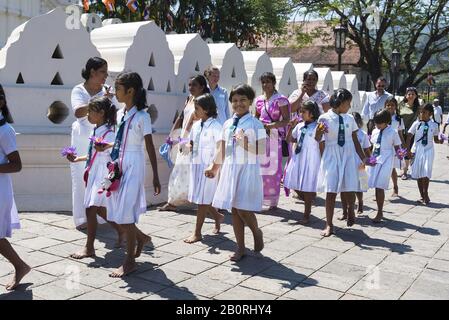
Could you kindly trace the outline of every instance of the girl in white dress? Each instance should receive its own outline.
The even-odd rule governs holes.
[[[6,238],[12,236],[12,229],[16,229],[20,228],[18,213],[14,202],[13,189],[10,173],[20,172],[22,166],[20,157],[16,143],[16,133],[9,123],[13,122],[7,106],[5,92],[0,84],[0,254],[4,257],[14,266],[15,272],[13,278],[6,286],[6,290],[14,290],[19,284],[22,278],[30,271],[30,267],[22,260]]]
[[[398,108],[398,104],[397,100],[393,97],[388,97],[385,103],[385,108],[390,112],[391,116],[391,127],[398,132],[399,137],[402,145],[405,145],[404,135],[405,125]],[[405,165],[405,161],[398,158],[395,152],[394,159],[394,165],[392,174],[391,178],[393,183],[393,190],[392,197],[398,197],[398,191],[399,193],[398,184],[398,177],[396,169],[402,169]]]
[[[337,89],[330,99],[330,103],[331,109],[326,113],[321,115],[318,121],[319,125],[316,131],[316,138],[320,143],[320,148],[322,151],[322,156],[319,175],[318,176],[318,192],[326,192],[326,227],[320,235],[327,237],[333,233],[333,217],[335,205],[336,194],[341,192],[341,196],[348,205],[348,215],[347,224],[350,228],[355,222],[354,204],[355,200],[355,193],[358,189],[358,176],[357,172],[358,164],[355,160],[354,154],[354,147],[361,160],[364,162],[365,156],[357,137],[358,127],[352,115],[346,114],[351,107],[352,95],[347,89]]]
[[[123,264],[109,276],[114,277],[123,277],[136,269],[135,258],[140,256],[143,246],[152,239],[136,227],[140,214],[145,213],[147,208],[144,185],[145,171],[145,159],[144,146],[148,154],[152,168],[155,195],[159,194],[161,190],[157,168],[157,161],[152,136],[151,118],[147,112],[146,91],[143,85],[141,77],[136,72],[125,72],[118,76],[115,83],[117,101],[125,103],[125,108],[118,112],[119,126],[111,155],[112,160],[117,162],[122,174],[119,189],[113,192],[107,204],[107,214],[108,220],[120,224],[126,234],[127,244],[127,255]]]
[[[190,170],[190,157],[186,148],[183,148],[183,144],[178,144],[174,146],[175,158],[175,164],[169,178],[168,189],[168,202],[163,206],[157,208],[161,211],[176,211],[177,207],[188,203],[188,199],[189,185],[188,185]],[[207,81],[205,77],[201,75],[197,75],[189,80],[189,89],[190,95],[187,99],[184,108],[180,113],[173,126],[169,135],[170,138],[175,139],[179,138],[183,139],[187,139],[193,124],[196,120],[194,113],[195,108],[194,99],[205,93],[209,93],[209,89],[207,85]]]
[[[88,106],[89,100],[94,97],[109,95],[109,90],[104,86],[108,76],[108,67],[107,63],[104,59],[97,57],[93,57],[88,60],[85,67],[82,72],[82,76],[86,81],[74,87],[71,94],[71,103],[76,119],[72,125],[71,140],[71,146],[76,147],[77,153],[83,155],[88,154],[89,141],[89,137],[95,126],[89,122],[87,118]],[[87,221],[86,218],[84,203],[85,185],[83,178],[85,168],[84,163],[71,163],[72,195],[72,209],[74,221],[77,228],[82,228]]]
[[[370,188],[375,188],[376,201],[378,209],[376,217],[372,220],[375,224],[381,222],[383,218],[383,208],[385,196],[385,190],[388,189],[390,179],[394,164],[395,152],[397,150],[401,147],[401,141],[397,132],[393,127],[389,125],[391,121],[391,115],[389,111],[384,109],[375,114],[373,118],[375,128],[372,133],[371,140],[373,147],[372,157],[376,159],[375,164],[371,163],[368,172],[369,177],[368,184]]]
[[[189,137],[190,143],[188,146],[191,152],[191,159],[188,200],[193,203],[198,205],[197,218],[194,234],[183,241],[187,243],[192,243],[202,240],[201,229],[207,214],[210,213],[215,220],[215,228],[213,232],[215,234],[219,233],[221,223],[224,219],[223,214],[217,212],[212,203],[218,182],[218,177],[209,180],[205,175],[205,171],[214,160],[216,151],[221,144],[222,140],[222,127],[216,118],[218,114],[214,98],[211,94],[204,94],[195,99],[195,117],[200,120],[193,124]]]
[[[262,123],[248,112],[255,97],[255,91],[247,84],[239,84],[230,92],[230,100],[234,113],[233,117],[225,122],[223,129],[223,138],[214,161],[205,173],[208,178],[216,178],[221,166],[220,178],[212,204],[214,207],[232,211],[232,222],[237,244],[237,251],[229,258],[233,261],[239,261],[245,254],[244,230],[245,224],[251,229],[254,239],[254,250],[259,253],[264,247],[262,230],[258,226],[257,220],[254,212],[260,212],[262,208],[263,196],[263,184],[258,156],[265,154],[266,132]]]
[[[316,196],[317,186],[317,178],[320,166],[321,156],[318,141],[315,140],[317,121],[320,115],[320,111],[318,105],[313,101],[309,100],[302,105],[300,110],[300,114],[304,122],[293,124],[290,128],[286,139],[288,143],[297,143],[294,152],[287,166],[284,181],[284,186],[299,192],[304,200],[305,208],[302,224],[308,224],[310,216],[312,204]]]
[[[75,157],[72,153],[66,157],[72,163],[82,162],[87,164],[85,166],[88,173],[84,200],[85,214],[87,217],[87,239],[86,244],[82,251],[69,256],[75,259],[80,259],[95,256],[94,241],[95,241],[97,226],[97,215],[107,221],[106,210],[106,193],[97,193],[102,188],[101,184],[108,173],[107,163],[111,161],[110,149],[105,150],[103,146],[114,143],[115,139],[115,129],[117,114],[116,109],[108,97],[98,97],[91,100],[88,106],[88,118],[89,122],[95,125],[92,136],[101,140],[96,143],[91,140],[89,146],[88,155]],[[118,233],[118,239],[117,246],[121,246],[123,230],[115,223],[111,222],[110,223]]]
[[[439,135],[438,124],[431,120],[433,113],[433,107],[431,104],[427,104],[419,110],[419,121],[414,122],[408,132],[407,139],[407,146],[409,154],[409,157],[412,156],[411,145],[412,139],[414,135],[414,146],[415,150],[411,167],[412,171],[412,177],[417,179],[418,187],[422,198],[417,201],[426,205],[430,203],[430,199],[428,193],[429,182],[432,175],[432,171],[434,156],[434,143],[440,144],[444,142],[438,138]]]
[[[363,193],[368,191],[368,176],[366,170],[365,165],[360,159],[358,154],[354,149],[353,155],[358,166],[357,175],[358,173],[358,188],[356,192],[356,197],[358,202],[357,213],[359,215],[363,214],[363,209],[364,205],[363,198]],[[369,140],[369,136],[367,134],[362,128],[364,127],[364,123],[361,115],[357,112],[353,112],[352,115],[358,127],[357,138],[364,152],[366,157],[370,157],[370,150],[371,144]],[[346,220],[348,216],[348,204],[342,198],[342,204],[343,212],[342,216],[337,219],[339,220]]]

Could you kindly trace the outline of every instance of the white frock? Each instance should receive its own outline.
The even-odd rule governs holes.
[[[7,237],[11,237],[13,229],[19,229],[20,226],[18,214],[14,200],[12,181],[9,174],[0,173],[0,239],[3,239]],[[8,163],[7,155],[11,154],[13,152],[17,151],[16,140],[16,134],[13,128],[7,123],[0,127],[0,164],[4,164]],[[0,121],[3,117],[0,113]]]
[[[361,169],[360,167],[363,163],[359,156],[355,150],[355,146],[354,148],[354,157],[358,168],[357,172],[359,181],[358,185],[358,189],[357,192],[366,192],[368,187],[367,182],[368,181],[365,182],[365,186],[363,186],[360,182],[361,175],[364,175],[366,180],[367,174],[366,170],[365,168]],[[357,132],[357,137],[362,149],[364,150],[370,148],[371,144],[369,140],[369,137],[365,131],[361,129],[360,128]]]
[[[190,141],[193,141],[192,156],[191,161],[189,185],[189,191],[188,200],[193,203],[203,205],[208,205],[212,204],[218,182],[218,176],[212,179],[205,177],[205,171],[213,162],[217,143],[222,140],[222,127],[218,121],[213,118],[209,118],[204,124],[201,131],[201,121],[199,121],[194,124],[190,133]]]
[[[86,209],[93,206],[102,207],[106,207],[106,199],[107,201],[106,193],[98,194],[98,192],[101,188],[101,184],[108,173],[107,163],[111,161],[110,155],[112,150],[111,148],[103,152],[98,152],[95,158],[89,171],[89,176],[86,188],[84,200],[84,205]],[[106,133],[104,141],[108,143],[113,143],[115,140],[115,133],[112,128],[111,128],[106,125],[103,125],[96,129],[95,136],[98,137],[102,137]],[[91,153],[93,158],[95,152],[95,147],[93,144]]]
[[[168,203],[176,206],[183,205],[188,203],[189,185],[188,185],[190,173],[190,154],[179,152],[180,145],[178,144],[173,147],[174,158],[173,156],[175,164],[169,178],[168,189]],[[180,136],[188,137],[190,132],[186,130],[187,125],[195,110],[193,99],[192,96],[183,111],[184,117],[182,127],[180,131]],[[176,131],[171,138],[178,138]]]
[[[429,127],[427,137],[428,142],[426,146],[422,145],[422,140],[419,140],[423,137],[424,125],[424,121],[415,121],[412,125],[408,132],[409,133],[414,134],[414,141],[415,155],[411,167],[411,176],[415,179],[428,177],[429,179],[432,177],[432,173],[434,157],[434,136],[438,136],[439,132],[438,128],[438,124],[432,121],[428,122]]]
[[[255,212],[260,212],[262,209],[263,195],[263,183],[259,161],[259,157],[251,153],[247,152],[240,146],[233,142],[233,134],[232,129],[233,119],[231,118],[223,124],[222,138],[225,142],[226,148],[225,159],[223,163],[217,188],[212,205],[217,208],[225,209],[229,211],[233,208]],[[257,140],[262,144],[267,138],[266,132],[261,122],[250,114],[248,113],[239,120],[235,133],[242,128],[248,136],[248,140],[250,144],[255,144]]]
[[[320,167],[321,155],[320,156],[319,143],[315,140],[315,136],[317,125],[316,121],[308,125],[300,153],[296,154],[293,149],[293,154],[287,166],[284,179],[284,186],[290,189],[306,192],[317,192],[317,178]],[[292,136],[298,143],[301,135],[301,131],[305,124],[306,123],[300,123],[292,130]]]
[[[85,189],[85,183],[83,179],[85,167],[85,162],[70,163],[72,186],[72,209],[74,221],[76,226],[79,226],[87,222],[84,203]],[[86,117],[78,118],[72,123],[71,140],[71,146],[77,147],[76,148],[77,155],[82,156],[88,154],[89,138],[95,126],[89,122],[86,115]],[[71,103],[73,111],[74,112],[82,106],[87,104],[91,98],[103,96],[106,92],[105,89],[92,96],[88,93],[83,84],[79,84],[73,88],[71,95]]]
[[[318,184],[317,191],[327,193],[354,192],[358,191],[358,165],[355,160],[354,153],[355,148],[352,138],[352,133],[358,130],[357,125],[352,115],[346,114],[340,114],[343,118],[345,135],[345,143],[342,148],[338,143],[339,116],[331,109],[326,113],[321,115],[318,122],[323,121],[327,122],[329,126],[329,132],[323,135],[323,141],[325,141],[325,149],[322,156],[318,178]]]
[[[132,224],[138,222],[140,214],[145,213],[147,208],[144,184],[145,172],[145,157],[144,148],[145,144],[144,137],[152,132],[151,119],[149,114],[144,110],[138,111],[136,107],[132,107],[125,116],[125,127],[118,161],[123,158],[122,169],[123,174],[121,180],[119,190],[113,192],[107,203],[107,213],[108,221],[116,222],[118,224]],[[123,115],[124,110],[120,110],[116,118],[120,121]],[[128,137],[125,145],[125,138],[129,127]],[[126,121],[135,114],[131,122]]]
[[[393,168],[395,155],[395,146],[401,146],[401,141],[397,132],[397,131],[390,126],[388,126],[383,130],[380,147],[380,155],[376,157],[377,162],[375,166],[371,167],[368,167],[368,173],[369,177],[368,184],[370,188],[374,188],[387,190],[389,187],[389,183]],[[379,129],[375,128],[372,133],[371,142],[373,145],[373,152],[377,144],[377,140],[380,133]]]
[[[400,119],[400,121],[396,120],[396,118],[394,115],[392,116],[391,127],[394,129],[399,133],[400,131],[404,131],[405,129],[405,127],[403,119]],[[394,168],[398,169],[402,169],[404,167],[405,163],[405,161],[398,158],[395,152],[394,161]]]

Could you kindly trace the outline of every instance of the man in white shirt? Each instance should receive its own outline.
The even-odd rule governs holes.
[[[439,99],[437,98],[433,100],[434,116],[434,121],[438,124],[439,128],[442,123],[443,119],[443,113],[442,108],[439,104]]]
[[[376,82],[376,90],[372,92],[367,93],[367,98],[362,110],[362,117],[366,120],[368,120],[367,126],[368,130],[368,135],[371,135],[371,133],[374,128],[374,124],[373,119],[374,115],[377,111],[382,110],[385,106],[385,102],[389,96],[393,96],[385,90],[387,83],[386,79],[383,77],[379,77]]]
[[[227,120],[231,117],[229,105],[228,94],[226,89],[219,86],[218,83],[220,79],[220,70],[215,66],[210,66],[204,71],[204,75],[208,81],[210,92],[214,98],[217,106],[217,111],[218,115],[216,119],[222,126],[226,120]]]

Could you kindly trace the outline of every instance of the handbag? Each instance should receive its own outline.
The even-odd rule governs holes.
[[[95,152],[92,158],[89,162],[88,166],[85,170],[83,175],[83,179],[85,183],[85,186],[87,186],[88,179],[89,175],[89,172],[97,155],[98,151],[95,151]],[[106,135],[110,132],[112,132],[112,130],[108,130],[103,134],[102,138],[104,139]]]
[[[284,137],[281,136],[281,142],[282,156],[285,157],[290,157],[289,146],[287,142]],[[272,122],[275,122],[268,111],[266,106],[266,102],[264,99],[264,105],[265,111]],[[268,131],[267,134],[269,135]]]

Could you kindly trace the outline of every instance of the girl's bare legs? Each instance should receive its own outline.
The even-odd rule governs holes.
[[[348,216],[348,203],[346,198],[342,192],[340,195],[342,207],[343,212],[341,217],[336,218],[340,221],[347,220]]]
[[[93,207],[86,208],[87,226],[87,238],[85,247],[80,251],[76,253],[70,255],[71,258],[78,259],[82,259],[95,256],[95,252],[94,243],[96,237],[97,225],[97,212],[100,207],[91,206]]]
[[[136,250],[136,245],[137,229],[135,224],[125,224],[121,226],[125,230],[127,239],[127,255],[123,263],[120,267],[110,274],[110,277],[117,278],[125,276],[130,273],[136,270],[136,264],[135,260]]]
[[[337,194],[335,193],[327,193],[326,196],[325,206],[326,208],[326,226],[325,228],[321,233],[322,236],[327,237],[333,234],[333,219],[335,204],[335,202]]]
[[[391,176],[393,184],[393,188],[394,190],[392,196],[393,197],[397,197],[398,195],[398,176],[395,168],[393,168],[392,174]]]
[[[108,224],[116,230],[118,237],[117,243],[115,245],[116,248],[118,248],[122,247],[125,236],[125,233],[121,226],[114,222],[108,221],[107,218],[107,211],[105,207],[96,207],[98,208],[97,213],[101,218],[108,222]]]
[[[304,216],[302,221],[300,222],[303,224],[308,224],[310,219],[311,210],[313,201],[315,199],[316,195],[316,193],[312,192],[305,192],[303,193],[304,199]]]
[[[135,258],[140,257],[142,251],[144,246],[148,243],[152,241],[151,236],[145,234],[135,225],[136,234],[136,238],[137,244],[135,252]]]
[[[417,201],[423,203],[425,198],[424,193],[423,180],[422,178],[418,178],[417,180],[418,188],[420,193],[421,199]]]
[[[354,209],[355,201],[355,192],[341,192],[342,198],[344,198],[347,204],[347,215],[348,213],[347,226],[349,227],[353,226],[355,222],[355,213]]]
[[[257,218],[253,212],[242,210],[238,210],[238,213],[240,217],[245,224],[249,227],[253,234],[254,240],[254,251],[256,252],[260,252],[264,248],[263,233],[261,229],[258,226]]]
[[[20,283],[24,276],[30,272],[31,268],[21,259],[17,253],[13,248],[7,239],[0,239],[0,254],[4,256],[15,268],[15,273],[11,281],[6,286],[6,290],[14,290]]]
[[[193,243],[202,240],[201,230],[205,220],[209,206],[207,205],[198,205],[197,216],[195,230],[193,235],[188,238],[184,239],[185,244],[186,243]]]
[[[403,171],[402,179],[405,180],[407,179],[407,174],[410,163],[410,160],[405,159],[405,165]],[[404,177],[405,175],[405,179]]]
[[[215,221],[215,227],[213,231],[213,234],[218,234],[220,231],[221,222],[222,224],[224,221],[224,216],[222,213],[218,212],[218,210],[210,205],[208,205],[208,211],[212,217]]]
[[[363,198],[363,192],[357,192],[356,195],[358,202],[358,207],[357,214],[363,214],[363,209],[364,205]]]
[[[375,190],[376,195],[376,199],[378,210],[376,217],[372,220],[373,222],[377,223],[382,221],[383,217],[383,208],[385,196],[385,193],[383,189],[377,188]]]
[[[234,233],[236,238],[237,246],[237,250],[230,256],[230,260],[235,261],[239,261],[245,254],[244,233],[244,226],[245,228],[244,221],[243,221],[238,213],[238,209],[232,208],[232,222]]]
[[[424,203],[426,204],[430,203],[430,199],[428,193],[428,191],[430,179],[426,177],[427,178],[422,178],[422,185],[424,197]]]

